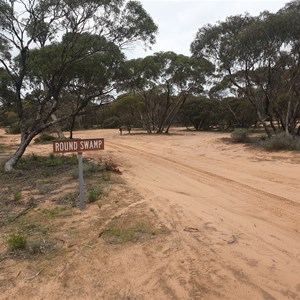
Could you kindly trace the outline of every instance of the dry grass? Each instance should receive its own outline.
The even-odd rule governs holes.
[[[0,276],[0,285],[6,286],[9,282],[9,275],[15,268],[6,269],[12,259],[17,269],[21,267],[26,270],[37,270],[34,276],[51,276],[57,273],[58,265],[64,265],[76,248],[84,246],[83,251],[91,250],[102,238],[107,245],[114,244],[129,245],[133,243],[142,243],[147,241],[167,232],[164,228],[155,223],[155,212],[138,205],[142,198],[136,193],[129,189],[116,170],[119,170],[115,163],[110,159],[102,166],[91,161],[86,162],[85,175],[85,184],[87,208],[82,214],[78,208],[78,178],[74,178],[74,168],[77,161],[72,157],[43,157],[32,155],[21,160],[16,172],[11,174],[1,173],[2,184],[0,190],[3,200],[0,205],[0,258],[1,266],[4,270],[3,276]],[[108,171],[107,165],[113,166],[112,171]],[[133,204],[133,208],[128,209]]]

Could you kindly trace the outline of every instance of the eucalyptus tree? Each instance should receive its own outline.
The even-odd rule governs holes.
[[[283,41],[284,46],[285,46],[279,61],[278,66],[280,76],[278,76],[282,87],[280,101],[283,97],[289,101],[284,101],[283,112],[285,112],[285,116],[281,114],[280,119],[285,120],[282,123],[285,130],[288,133],[296,134],[296,127],[300,120],[300,1],[296,0],[285,5],[285,7],[278,12],[277,16],[280,29],[280,36]],[[278,115],[283,109],[277,109]],[[298,135],[300,135],[300,126],[298,126]]]
[[[139,2],[118,0],[88,0],[84,1],[68,0],[26,0],[22,1],[10,0],[0,0],[0,64],[8,73],[13,82],[15,98],[15,106],[19,117],[21,133],[21,140],[19,148],[5,164],[5,171],[11,171],[33,138],[42,131],[57,123],[68,119],[70,115],[66,114],[54,119],[50,117],[60,108],[63,101],[62,90],[70,84],[76,88],[77,75],[71,80],[72,67],[76,64],[84,64],[96,55],[100,56],[115,51],[116,47],[121,49],[137,41],[141,41],[146,45],[154,43],[157,27]],[[31,116],[32,122],[28,123],[24,111],[24,103],[27,92],[34,96],[35,106],[35,114]],[[71,115],[79,113],[88,102],[88,98],[92,99],[90,94]],[[99,98],[99,93],[95,92],[94,96]],[[107,88],[102,87],[102,91]]]
[[[245,33],[252,25],[254,26],[258,23],[258,18],[252,17],[247,14],[245,15],[240,15],[227,18],[225,22],[220,22],[213,26],[208,25],[200,29],[197,34],[196,38],[191,45],[191,49],[194,56],[199,57],[204,57],[217,63],[219,73],[223,74],[229,86],[241,91],[248,98],[255,108],[259,119],[263,123],[268,135],[271,135],[266,123],[266,117],[269,115],[268,106],[264,108],[262,99],[257,97],[255,92],[258,87],[251,79],[254,72],[257,66],[260,62],[260,47],[258,50],[251,44],[257,40],[257,36],[248,37]]]
[[[214,99],[211,99],[204,96],[200,96],[198,97],[192,97],[188,98],[180,111],[180,119],[182,123],[186,126],[192,125],[196,131],[203,130],[207,130],[212,129],[218,127],[222,122],[221,109],[220,111],[221,106],[220,102]]]
[[[207,25],[199,30],[196,37],[191,46],[192,53],[196,57],[204,57],[217,63],[218,72],[224,76],[230,88],[234,88],[243,94],[251,103],[255,109],[258,119],[264,126],[268,136],[273,135],[268,125],[269,123],[275,133],[277,129],[277,124],[274,120],[280,119],[287,132],[294,132],[296,124],[295,120],[299,114],[299,40],[300,16],[299,1],[293,1],[275,15],[265,11],[257,17],[252,17],[248,15],[240,15],[227,18],[225,22],[220,22],[215,25]]]
[[[142,123],[141,121],[142,119],[141,117],[143,113],[144,109],[144,104],[142,100],[138,95],[132,94],[128,93],[130,94],[124,94],[119,96],[111,105],[113,114],[115,115],[119,123],[119,126],[125,126],[129,128],[132,127],[141,127]]]
[[[179,55],[173,52],[160,52],[142,59],[136,59],[129,61],[125,64],[124,81],[122,89],[136,93],[143,99],[144,105],[144,111],[142,117],[144,125],[148,132],[167,133],[178,112],[190,95],[195,95],[201,93],[206,80],[206,76],[212,73],[214,66],[205,59],[199,58],[191,58],[183,55]]]

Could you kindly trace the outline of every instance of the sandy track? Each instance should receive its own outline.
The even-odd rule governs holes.
[[[125,166],[125,175],[128,182],[147,199],[148,204],[157,211],[159,216],[172,233],[172,238],[163,244],[164,252],[171,253],[150,271],[148,280],[156,282],[164,293],[159,296],[174,299],[300,299],[300,215],[299,154],[284,153],[275,155],[261,152],[257,150],[247,150],[243,146],[226,144],[220,140],[221,135],[198,134],[195,136],[188,134],[168,137],[164,141],[163,137],[129,136],[106,138],[106,149]],[[161,251],[148,253],[157,262],[161,257]]]
[[[76,255],[76,265],[84,283],[79,293],[73,299],[184,299],[261,299],[269,300],[279,299],[300,299],[300,167],[300,153],[268,153],[238,145],[226,143],[222,139],[227,135],[215,133],[193,133],[176,130],[174,135],[164,136],[136,134],[120,136],[116,130],[75,132],[75,138],[104,137],[106,150],[100,153],[92,152],[83,155],[97,158],[102,155],[111,156],[117,161],[129,186],[143,197],[141,209],[151,209],[157,217],[157,222],[161,222],[170,230],[170,234],[155,239],[149,243],[127,247],[110,254],[106,257],[107,263],[103,270],[103,259],[100,254],[101,249],[95,248],[95,255],[89,261]],[[28,153],[38,151],[51,151],[51,146],[47,145],[42,146],[33,144],[28,149]],[[57,283],[56,290],[66,296]],[[68,276],[74,276],[74,271]]]

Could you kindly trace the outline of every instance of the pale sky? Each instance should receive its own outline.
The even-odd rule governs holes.
[[[240,14],[247,12],[253,16],[259,15],[260,12],[267,10],[274,13],[283,7],[288,1],[276,0],[237,0],[233,1],[221,0],[157,0],[140,0],[143,6],[153,19],[158,26],[159,33],[156,37],[157,43],[153,45],[151,50],[144,51],[142,45],[135,45],[134,49],[127,51],[126,52],[129,59],[139,57],[143,57],[161,51],[172,51],[178,54],[190,55],[189,47],[194,38],[199,28],[209,23],[214,25],[218,20],[223,21],[229,16]]]

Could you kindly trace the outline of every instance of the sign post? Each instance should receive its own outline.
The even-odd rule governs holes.
[[[79,206],[81,211],[85,208],[84,197],[84,188],[83,171],[83,161],[82,152],[78,152],[78,161],[79,179],[79,193],[80,199]]]
[[[79,183],[80,204],[79,204],[80,210],[83,210],[85,206],[84,197],[84,191],[83,168],[83,159],[82,152],[87,151],[104,150],[104,138],[100,138],[96,139],[81,139],[63,140],[53,141],[53,153],[64,153],[77,152],[78,156]]]

